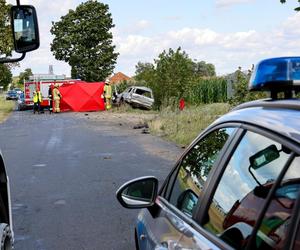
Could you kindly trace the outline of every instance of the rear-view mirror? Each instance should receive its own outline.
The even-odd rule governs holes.
[[[266,148],[258,152],[249,158],[251,168],[256,170],[273,161],[280,157],[280,150],[279,152],[275,145],[271,145]]]
[[[11,25],[12,27],[15,51],[19,53],[23,53],[37,49],[39,46],[39,35],[37,17],[36,12],[34,7],[29,5],[20,5],[16,6],[11,6]]]

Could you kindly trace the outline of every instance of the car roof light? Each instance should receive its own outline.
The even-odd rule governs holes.
[[[270,91],[274,93],[285,92],[294,90],[299,91],[300,89],[300,57],[281,57],[279,58],[272,58],[263,60],[258,63],[255,68],[251,76],[249,84],[249,90],[263,90]]]

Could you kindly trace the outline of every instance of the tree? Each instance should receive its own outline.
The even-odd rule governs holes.
[[[195,71],[196,75],[200,76],[201,77],[211,77],[216,76],[215,67],[214,65],[210,63],[206,63],[205,61],[201,61],[197,63],[195,63]]]
[[[154,76],[155,76],[155,67],[154,65],[150,63],[146,63],[138,62],[138,63],[135,67],[136,69],[135,74],[136,74],[134,78],[135,78],[136,81],[147,86],[149,86],[152,84]]]
[[[80,78],[87,81],[102,81],[112,73],[119,53],[114,53],[115,47],[112,43],[112,34],[109,30],[114,27],[113,21],[110,13],[109,12],[109,5],[92,0],[86,2],[79,5],[75,10],[71,10],[57,22],[52,24],[51,32],[54,36],[54,40],[51,44],[51,49],[56,59],[67,62],[71,67],[72,78]]]
[[[12,74],[9,68],[6,64],[0,64],[0,86],[3,86],[5,90],[10,83],[11,83],[12,79]]]
[[[188,54],[179,47],[176,51],[170,48],[168,52],[164,51],[159,55],[158,59],[155,59],[156,67],[156,78],[155,80],[158,88],[155,89],[156,95],[159,96],[160,101],[160,105],[163,103],[168,104],[172,104],[173,101],[178,101],[180,97],[184,95],[185,90],[188,88],[189,84],[193,83],[195,78],[194,63],[189,57]]]
[[[297,7],[293,10],[297,11],[300,11],[300,7]],[[286,0],[280,0],[281,3],[286,3]],[[298,0],[298,1],[300,5],[300,0]]]
[[[28,68],[23,71],[25,72],[21,72],[19,75],[19,82],[23,84],[25,82],[23,81],[29,80],[29,77],[33,75],[31,68]]]
[[[239,67],[234,74],[235,74],[235,80],[233,86],[234,93],[232,99],[231,97],[230,103],[234,105],[235,106],[238,104],[249,101],[265,98],[268,96],[266,92],[250,92],[248,87],[250,76],[251,78],[251,73],[245,74],[245,73],[241,71],[241,67]]]
[[[191,92],[195,92],[195,85],[199,84],[199,78],[204,76],[209,77],[215,76],[215,65],[202,61],[198,63],[189,58],[188,54],[179,47],[177,50],[170,49],[161,53],[158,58],[154,60],[154,64],[139,62],[136,66],[136,72],[135,80],[140,83],[152,88],[154,94],[156,107],[160,108],[162,104],[168,105],[177,106],[179,99],[182,97],[189,99]]]
[[[9,14],[10,5],[6,5],[5,0],[0,0],[0,35],[1,33],[0,40],[0,53],[1,55],[10,56],[13,49],[13,42],[11,28],[9,22],[10,21]]]

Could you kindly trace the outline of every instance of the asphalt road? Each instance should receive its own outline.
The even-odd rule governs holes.
[[[115,192],[120,185],[133,178],[146,175],[155,175],[161,180],[166,177],[174,163],[173,153],[181,151],[177,147],[158,138],[144,134],[118,123],[111,124],[103,119],[90,117],[95,114],[72,113],[58,114],[53,115],[47,114],[33,115],[30,111],[20,112],[16,111],[7,121],[0,125],[0,147],[2,151],[11,183],[13,218],[15,237],[15,249],[38,250],[67,249],[134,249],[133,226],[138,210],[129,210],[121,207],[115,197]]]

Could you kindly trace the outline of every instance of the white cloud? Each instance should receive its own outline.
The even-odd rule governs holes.
[[[255,1],[253,0],[216,0],[216,7],[220,8],[233,6],[233,5],[246,3]]]
[[[300,19],[300,13],[296,13],[296,14],[288,18],[286,22],[283,23],[283,32],[284,36],[288,36],[291,38],[299,38],[300,32],[300,25],[299,27]]]
[[[134,67],[138,61],[144,61],[153,62],[153,59],[157,57],[159,53],[170,48],[176,48],[180,46],[187,52],[192,59],[203,60],[215,64],[218,75],[234,72],[239,65],[245,70],[262,59],[271,57],[282,56],[292,56],[299,55],[300,40],[300,36],[297,35],[300,30],[298,23],[300,22],[300,14],[296,13],[280,26],[273,30],[265,32],[260,32],[253,30],[227,33],[217,32],[211,29],[185,28],[178,30],[169,31],[164,34],[158,34],[155,36],[136,36],[132,35],[124,36],[118,36],[116,43],[120,53],[117,66],[134,74]],[[126,68],[121,66],[126,60]]]
[[[188,41],[192,42],[197,45],[207,45],[211,44],[216,43],[218,38],[218,34],[215,32],[209,29],[204,29],[204,30],[193,28],[185,28],[178,31],[172,31],[168,34],[170,39],[173,39],[177,41],[183,42],[183,43]]]
[[[253,64],[264,58],[276,56],[299,55],[300,37],[300,13],[296,13],[290,17],[278,28],[264,32],[259,32],[254,29],[235,32],[221,32],[208,28],[187,27],[162,33],[156,33],[149,35],[146,31],[151,30],[151,23],[147,20],[142,20],[138,21],[124,29],[119,26],[113,29],[114,40],[117,50],[120,54],[115,71],[121,71],[128,75],[133,75],[138,61],[147,62],[152,62],[162,51],[171,48],[175,49],[180,47],[187,52],[192,59],[202,60],[215,64],[218,75],[234,72],[239,65],[246,70]],[[56,20],[70,8],[75,9],[75,1],[71,0],[64,1],[61,6],[56,3],[46,3],[41,0],[31,0],[29,1],[37,7],[40,23],[40,30],[41,46],[39,50],[27,54],[26,59],[21,62],[21,67],[13,72],[17,74],[25,68],[30,67],[36,72],[40,73],[47,72],[49,63],[53,65],[55,73],[70,75],[70,68],[66,63],[55,60],[50,49],[50,43],[52,39],[50,32],[51,22],[49,15],[52,20]],[[248,2],[245,0],[231,0],[225,1],[220,0],[215,2],[222,6]]]
[[[148,28],[150,24],[149,21],[145,20],[140,20],[139,23],[138,21],[136,26],[139,28],[142,29]]]

